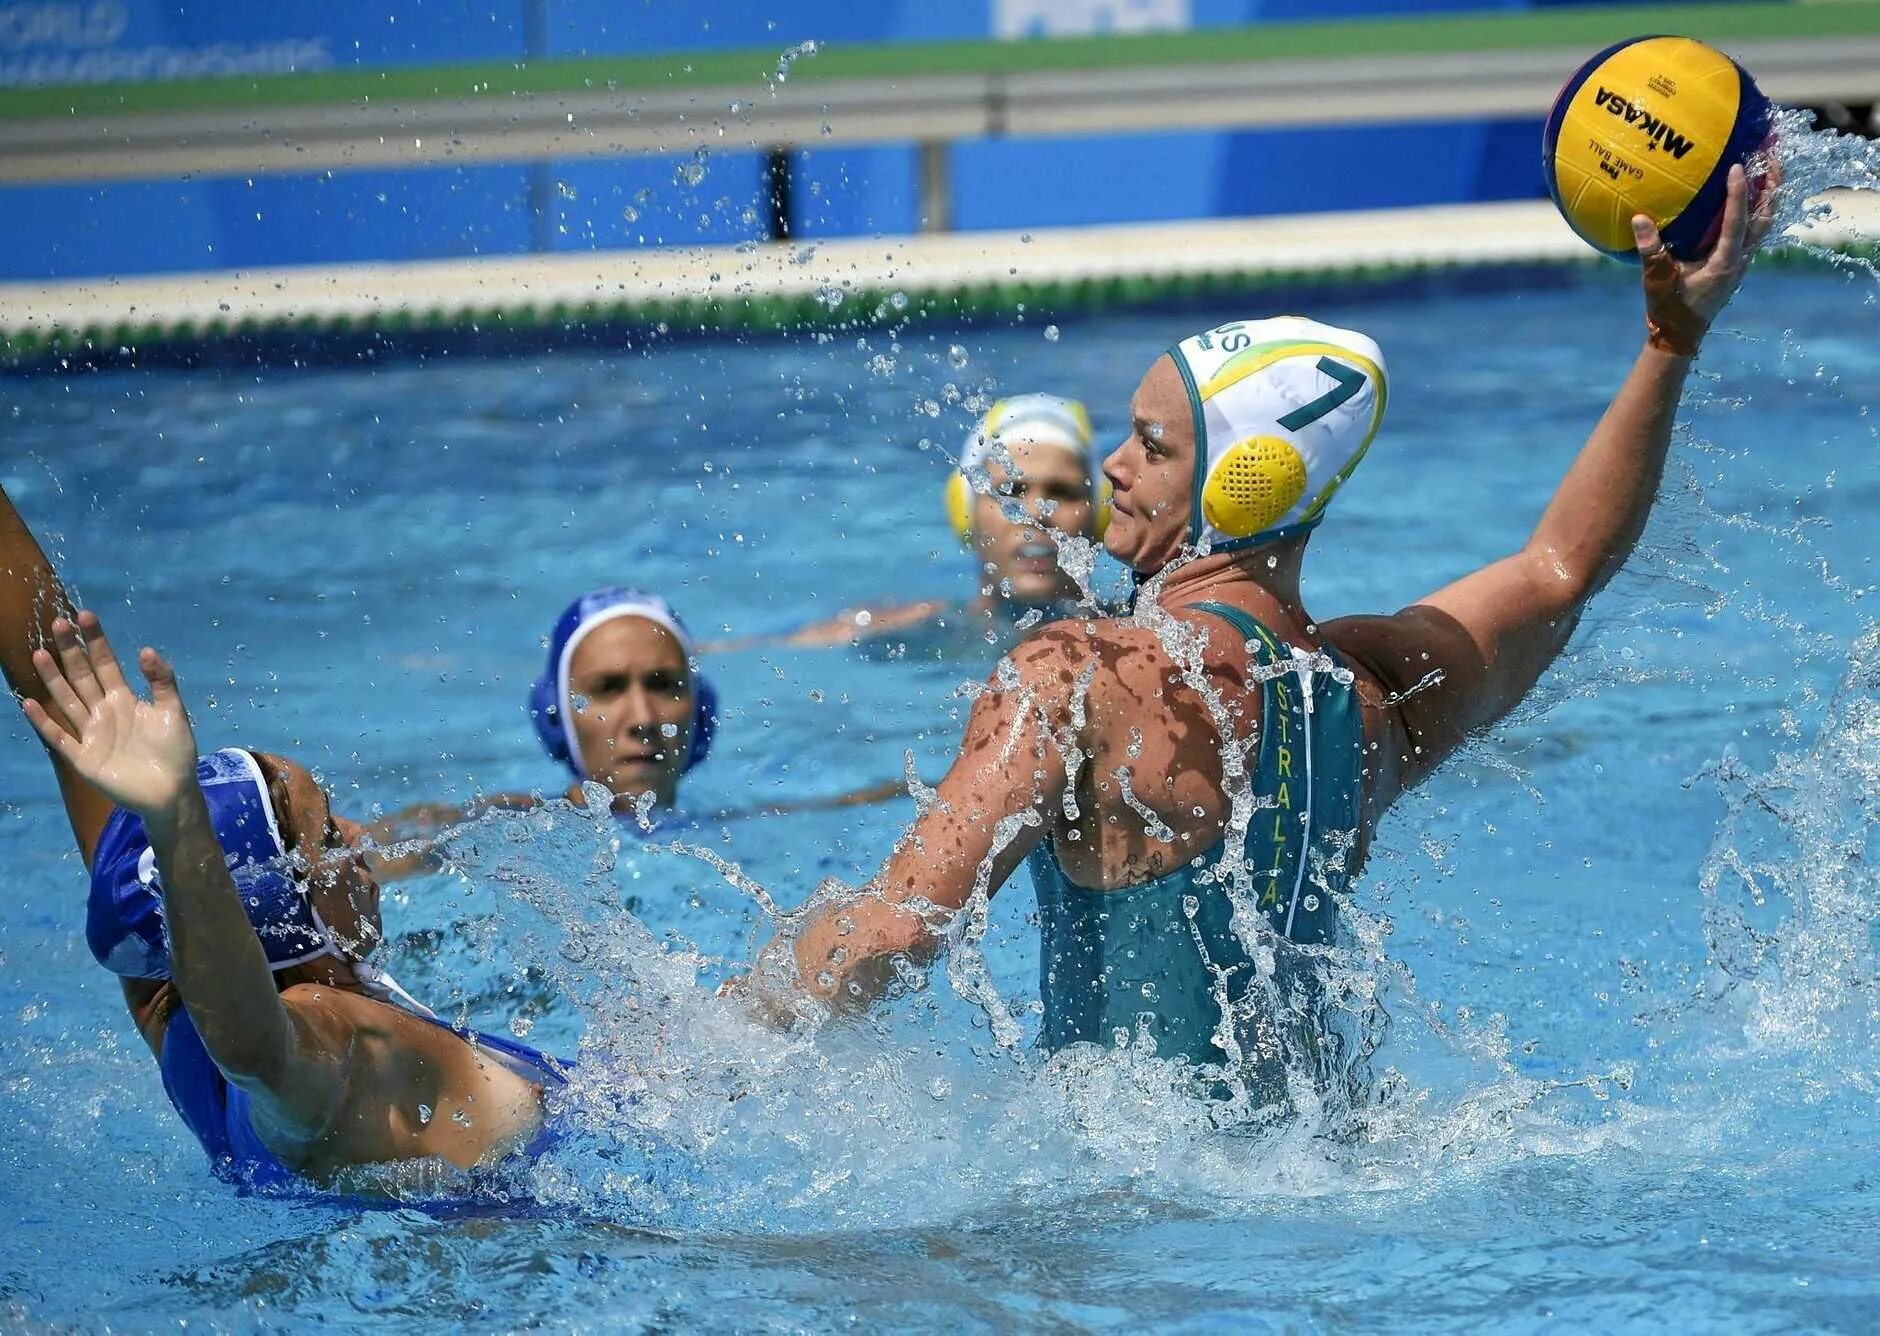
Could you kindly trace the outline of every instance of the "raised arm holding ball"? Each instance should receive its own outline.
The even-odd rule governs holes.
[[[1044,1046],[1152,1042],[1158,1055],[1229,1070],[1301,1053],[1336,1067],[1336,1040],[1316,1034],[1314,948],[1337,941],[1338,915],[1382,813],[1470,737],[1508,714],[1561,652],[1586,605],[1629,557],[1652,508],[1690,361],[1770,224],[1773,189],[1752,214],[1744,170],[1728,169],[1720,241],[1701,263],[1679,263],[1647,217],[1632,221],[1643,269],[1645,340],[1627,376],[1522,547],[1396,613],[1319,622],[1304,607],[1298,582],[1311,531],[1377,431],[1387,395],[1383,355],[1364,335],[1294,318],[1237,322],[1182,341],[1151,365],[1132,399],[1133,432],[1104,462],[1116,506],[1104,543],[1141,581],[1133,615],[1053,624],[1014,651],[987,683],[939,791],[870,885],[849,898],[812,907],[761,951],[748,990],[769,1015],[866,1007],[897,978],[897,962],[930,958],[975,923],[968,911],[1030,859],[1039,892]]]

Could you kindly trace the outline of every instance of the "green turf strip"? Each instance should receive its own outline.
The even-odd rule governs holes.
[[[1167,276],[1121,275],[1033,283],[991,282],[900,295],[887,287],[855,289],[833,312],[815,294],[597,301],[547,307],[496,298],[477,308],[242,320],[237,326],[122,322],[86,328],[0,332],[0,370],[61,370],[63,358],[134,362],[138,353],[198,346],[206,349],[235,336],[294,334],[314,343],[327,334],[399,336],[413,331],[475,333],[498,329],[563,331],[573,336],[586,327],[635,329],[651,336],[893,329],[924,322],[1025,321],[1037,327],[1049,320],[1202,300],[1215,305],[1232,298],[1325,286],[1403,281],[1498,266],[1355,263],[1283,274],[1253,269]],[[1824,253],[1786,247],[1760,257],[1758,264],[1815,268],[1846,262]],[[1575,260],[1550,264],[1515,263],[1514,269],[1588,269],[1599,262],[1590,250]],[[1870,243],[1841,248],[1840,255],[1872,263],[1880,254]]]
[[[1834,0],[1830,3],[1707,3],[1579,6],[1538,11],[1397,19],[1296,22],[1120,37],[828,46],[790,65],[791,81],[1084,70],[1342,56],[1423,54],[1556,47],[1588,51],[1632,35],[1656,32],[1688,34],[1722,44],[1753,38],[1817,39],[1880,34],[1880,0]],[[159,83],[82,85],[0,90],[0,120],[242,108],[346,104],[438,98],[501,99],[516,95],[616,89],[629,94],[690,86],[761,91],[778,70],[779,49],[471,64]]]

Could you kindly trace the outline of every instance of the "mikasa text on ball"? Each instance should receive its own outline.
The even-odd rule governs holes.
[[[1717,239],[1729,167],[1744,162],[1764,144],[1769,132],[1769,104],[1748,73],[1724,54],[1694,38],[1651,35],[1615,44],[1582,65],[1560,90],[1548,118],[1543,141],[1544,172],[1552,198],[1576,233],[1599,251],[1618,258],[1637,259],[1630,220],[1635,213],[1652,217],[1672,254],[1688,260],[1701,255]]]

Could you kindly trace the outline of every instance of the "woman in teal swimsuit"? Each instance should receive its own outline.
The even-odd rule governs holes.
[[[852,898],[822,902],[761,951],[747,991],[770,1016],[865,1007],[900,977],[899,958],[923,959],[974,929],[985,900],[1035,853],[1044,947],[1044,1044],[1155,1042],[1157,1054],[1211,1067],[1236,1059],[1265,1062],[1296,1018],[1321,1059],[1333,1045],[1296,966],[1335,937],[1337,912],[1381,813],[1471,736],[1511,711],[1560,652],[1581,612],[1627,558],[1651,508],[1690,363],[1709,324],[1733,294],[1773,216],[1774,188],[1751,215],[1743,171],[1732,168],[1720,241],[1703,262],[1679,264],[1645,217],[1634,220],[1644,274],[1645,344],[1525,545],[1397,613],[1320,623],[1305,610],[1299,576],[1311,533],[1378,433],[1388,394],[1383,355],[1368,337],[1294,316],[1236,322],[1184,339],[1151,366],[1131,400],[1132,433],[1104,462],[1115,506],[1104,544],[1140,581],[1133,614],[1046,626],[1011,654],[977,699],[952,770],[875,880]]]
[[[1220,620],[1245,645],[1258,687],[1260,727],[1249,779],[1254,802],[1235,860],[1226,859],[1228,835],[1187,862],[1149,881],[1109,890],[1085,888],[1065,873],[1049,841],[1040,842],[1029,859],[1039,904],[1045,1047],[1054,1051],[1076,1042],[1152,1044],[1157,1055],[1210,1064],[1297,1057],[1265,1007],[1235,1004],[1268,999],[1245,941],[1233,926],[1237,899],[1221,885],[1223,866],[1237,868],[1244,877],[1242,895],[1264,915],[1276,953],[1273,991],[1300,1013],[1317,1012],[1316,972],[1298,947],[1330,947],[1337,933],[1336,899],[1345,892],[1354,861],[1338,843],[1360,827],[1362,720],[1351,674],[1336,670],[1288,671],[1290,657],[1267,629],[1238,607],[1205,601],[1183,609]],[[1307,1056],[1334,1071],[1343,1054],[1321,1054],[1314,1043]]]

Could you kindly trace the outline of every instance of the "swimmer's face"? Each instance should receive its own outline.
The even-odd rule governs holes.
[[[1089,536],[1093,518],[1090,479],[1083,459],[1060,445],[1005,441],[1002,450],[985,463],[991,494],[975,494],[973,546],[985,580],[995,594],[1032,607],[1080,595],[1076,583],[1057,561],[1060,535]],[[1009,456],[1012,468],[995,456],[1000,453]]]
[[[579,644],[570,665],[571,718],[585,775],[622,798],[634,799],[650,792],[661,805],[673,805],[692,739],[694,704],[692,675],[680,642],[666,628],[638,616],[617,616],[594,628]]]
[[[304,766],[279,755],[255,753],[268,787],[283,841],[289,855],[302,865],[308,893],[323,922],[344,947],[363,957],[383,938],[378,889],[352,845],[358,829],[333,813],[327,793]],[[359,983],[349,961],[330,955],[275,973],[280,987],[311,981],[356,989]]]
[[[1165,355],[1155,362],[1131,399],[1132,432],[1104,462],[1104,471],[1113,489],[1113,511],[1104,542],[1106,550],[1141,574],[1151,574],[1175,560],[1186,541],[1193,496],[1195,433],[1185,388],[1173,360]]]

